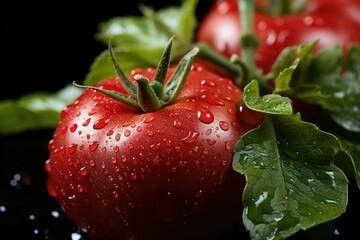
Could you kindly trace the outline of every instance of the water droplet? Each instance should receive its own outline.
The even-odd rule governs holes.
[[[91,118],[86,119],[83,123],[82,126],[87,126],[90,122]]]
[[[276,41],[276,32],[274,30],[270,29],[269,29],[267,33],[267,36],[265,40],[265,44],[268,46],[269,46],[273,45]]]
[[[135,180],[137,177],[137,176],[136,172],[132,172],[130,176],[131,178]]]
[[[124,135],[125,137],[129,137],[131,133],[131,131],[129,130],[125,130]]]
[[[64,146],[61,146],[60,149],[60,151],[59,151],[61,155],[64,155],[66,152],[66,150]]]
[[[152,121],[156,118],[156,115],[153,113],[148,113],[144,116],[143,121],[144,123],[148,123]]]
[[[266,191],[264,191],[255,202],[256,207],[258,207],[262,202],[266,200],[268,196],[268,192]]]
[[[309,16],[306,16],[303,20],[304,25],[309,26],[311,26],[314,22],[314,21],[313,17]]]
[[[49,173],[51,172],[51,161],[49,158],[45,163],[44,168],[45,166],[45,170]]]
[[[99,142],[98,141],[94,141],[93,143],[89,145],[89,149],[91,152],[95,151],[98,147],[99,146]]]
[[[110,121],[110,119],[108,118],[101,118],[99,119],[94,123],[93,128],[98,130],[99,129],[103,129]]]
[[[208,153],[209,153],[207,148],[205,148],[204,150],[203,148],[202,154],[204,155],[208,155]]]
[[[87,174],[87,170],[85,166],[84,166],[80,168],[79,172],[81,176],[86,176]]]
[[[77,191],[80,193],[84,191],[84,189],[82,185],[80,183],[77,187]]]
[[[113,191],[113,196],[114,198],[118,198],[119,196],[118,192],[117,191]]]
[[[72,144],[68,146],[68,150],[69,154],[73,154],[76,150],[78,145],[76,144]]]
[[[76,197],[76,195],[72,194],[73,195],[69,195],[68,198],[70,200],[74,200]]]
[[[95,162],[92,158],[89,162],[89,164],[91,167],[95,166]]]
[[[122,162],[126,162],[127,160],[127,158],[124,154],[121,159]]]
[[[231,147],[230,143],[226,141],[225,144],[225,148],[226,150],[230,150],[231,148]]]
[[[61,129],[61,133],[64,134],[66,133],[68,127],[67,126],[63,126]]]
[[[162,143],[156,143],[158,144],[154,144],[150,145],[150,148],[153,150],[158,150],[160,148],[161,144]]]
[[[172,141],[168,139],[164,139],[165,145],[170,148],[172,145]]]
[[[142,131],[142,127],[140,126],[139,125],[136,129],[137,132],[141,132]]]
[[[91,109],[88,114],[89,116],[92,115],[96,114],[97,113],[97,109]]]
[[[213,113],[208,110],[207,108],[199,107],[197,111],[197,115],[198,119],[204,123],[209,124],[213,122],[214,121],[214,117]]]
[[[173,127],[178,129],[181,128],[182,125],[180,121],[176,119],[175,119],[173,123]]]
[[[72,132],[75,132],[78,126],[77,124],[73,124],[70,128],[71,133]]]
[[[218,85],[213,81],[205,79],[203,80],[202,80],[200,84],[206,86],[214,87]]]
[[[224,121],[220,121],[219,124],[220,128],[224,131],[228,131],[229,130],[229,126],[227,122]]]
[[[224,103],[218,98],[217,98],[213,95],[208,94],[204,94],[200,96],[200,99],[205,102],[209,103],[213,105],[224,106]]]
[[[206,139],[206,140],[209,145],[213,145],[217,142],[214,140],[210,139]]]
[[[120,140],[121,134],[119,133],[117,133],[115,137],[115,140],[118,141]]]
[[[185,138],[181,139],[184,143],[194,143],[200,134],[199,132],[195,131],[189,131],[187,136]]]
[[[116,145],[113,149],[114,154],[115,153],[118,153],[119,151],[119,147],[117,146]]]
[[[187,165],[187,161],[180,161],[179,164],[180,167],[186,167]]]

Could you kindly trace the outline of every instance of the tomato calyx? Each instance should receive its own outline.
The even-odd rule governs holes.
[[[149,112],[156,111],[164,107],[172,104],[176,99],[180,93],[186,81],[196,54],[199,52],[199,48],[195,47],[182,57],[182,58],[177,65],[175,71],[165,84],[165,81],[170,63],[171,50],[174,36],[170,38],[170,39],[163,53],[159,63],[153,80],[151,81],[147,78],[141,75],[135,75],[134,79],[137,84],[137,86],[127,77],[119,65],[112,49],[111,38],[109,42],[109,49],[111,58],[120,81],[129,94],[128,96],[118,92],[110,90],[107,90],[93,86],[88,86],[80,85],[73,81],[73,85],[80,88],[90,89],[98,91],[105,94],[110,97],[135,108],[143,112]]]

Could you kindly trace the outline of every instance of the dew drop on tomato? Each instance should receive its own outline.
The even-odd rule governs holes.
[[[75,132],[78,126],[77,124],[73,124],[70,128],[71,133],[72,132]]]
[[[51,172],[51,161],[49,158],[45,163],[44,168],[45,166],[45,170],[49,173]]]
[[[224,121],[220,121],[219,124],[220,128],[224,131],[228,131],[229,130],[229,126],[227,122]]]
[[[212,112],[206,108],[202,107],[199,107],[197,111],[197,116],[200,121],[204,123],[209,124],[213,122],[214,120],[214,116]]]
[[[80,168],[79,172],[81,176],[86,176],[87,174],[87,170],[85,166],[84,166]]]
[[[113,193],[112,193],[114,198],[118,198],[119,197],[119,193],[117,191],[113,191]]]
[[[84,187],[80,184],[78,184],[76,189],[77,189],[78,192],[81,193],[84,191]]]
[[[175,119],[173,123],[173,127],[178,129],[182,127],[182,125],[180,121],[176,119]]]
[[[213,87],[216,87],[217,85],[215,82],[204,79],[204,80],[201,81],[201,85]]]
[[[73,154],[76,150],[78,145],[76,144],[72,144],[68,146],[68,152],[69,154]]]
[[[210,104],[220,106],[224,106],[224,103],[220,100],[214,96],[210,94],[204,94],[200,96],[200,98],[201,100]]]
[[[189,131],[187,136],[185,138],[181,139],[184,143],[194,143],[200,134],[199,132],[195,131]]]
[[[129,137],[131,133],[131,131],[130,130],[126,130],[124,133],[125,138],[126,137]]]
[[[91,118],[86,119],[83,123],[82,126],[87,126],[90,122]]]
[[[102,119],[98,119],[93,125],[93,128],[97,130],[104,128],[110,121],[110,119],[108,118],[100,118]]]
[[[96,141],[94,142],[93,143],[89,145],[89,149],[91,152],[95,151],[98,147],[99,146],[99,142]]]

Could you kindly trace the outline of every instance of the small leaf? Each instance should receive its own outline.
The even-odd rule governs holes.
[[[276,77],[277,76],[278,76],[283,69],[287,68],[292,65],[296,56],[296,47],[288,47],[283,50],[280,53],[272,67],[272,76]]]
[[[82,91],[72,86],[69,86],[53,94],[51,93],[41,92],[33,93],[24,96],[17,100],[7,100],[0,102],[0,135],[7,135],[19,133],[26,131],[51,128],[55,128],[60,120],[60,113],[61,109],[75,100],[79,96]]]
[[[288,115],[293,113],[292,104],[291,100],[287,97],[283,97],[277,94],[268,94],[260,97],[259,83],[255,80],[251,81],[244,89],[244,94],[243,98],[246,106],[253,110],[273,114],[286,114]]]
[[[338,217],[345,211],[347,204],[347,178],[341,170],[333,164],[337,153],[341,152],[338,140],[332,135],[319,130],[316,126],[300,120],[298,116],[268,115],[260,127],[249,132],[242,137],[235,147],[233,166],[235,170],[246,175],[247,182],[243,195],[244,210],[243,215],[243,222],[252,239],[284,239],[301,230],[308,229],[315,225],[329,221]]]
[[[183,57],[178,64],[173,74],[168,81],[165,87],[165,94],[168,98],[165,104],[168,105],[174,102],[182,90],[191,69],[192,64],[196,55],[199,51],[199,49],[198,48],[194,48],[185,55]]]
[[[292,79],[293,74],[297,68],[299,64],[300,60],[298,57],[293,63],[292,65],[286,68],[279,72],[279,75],[276,77],[275,82],[275,89],[273,93],[283,93],[291,91],[290,83]]]

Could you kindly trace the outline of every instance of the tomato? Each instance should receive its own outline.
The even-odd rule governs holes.
[[[72,221],[81,229],[96,239],[195,239],[201,238],[216,239],[227,234],[242,225],[242,192],[245,182],[243,177],[232,169],[232,151],[235,144],[244,133],[258,125],[261,117],[250,123],[239,119],[236,102],[242,98],[242,91],[232,83],[230,79],[220,77],[206,70],[201,64],[193,63],[187,81],[175,102],[158,110],[144,113],[135,108],[120,102],[96,90],[88,89],[74,102],[62,110],[61,119],[49,144],[50,157],[45,166],[49,173],[48,184],[48,192],[56,198]],[[127,94],[118,77],[113,77],[96,84],[101,88]],[[130,80],[139,74],[150,79],[154,78],[155,68],[148,69],[134,69],[129,76]],[[175,71],[172,66],[167,74],[167,78]]]
[[[345,51],[351,43],[360,43],[360,32],[355,30],[360,28],[360,1],[356,0],[310,0],[303,10],[298,13],[287,14],[279,16],[274,16],[256,11],[254,18],[254,31],[259,36],[260,43],[256,51],[255,59],[258,67],[265,73],[269,72],[274,61],[278,55],[285,47],[295,45],[312,42],[319,38],[318,49],[335,44],[341,44]],[[196,41],[205,41],[217,51],[226,56],[230,56],[233,54],[241,54],[240,43],[240,35],[241,29],[238,9],[237,4],[237,0],[217,0],[199,25],[198,31],[196,37]]]

